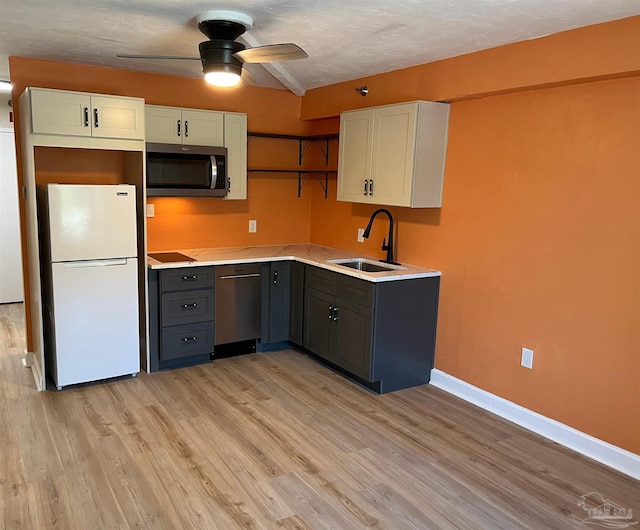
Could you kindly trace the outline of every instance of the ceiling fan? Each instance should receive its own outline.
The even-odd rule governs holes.
[[[244,63],[267,63],[306,58],[307,54],[304,50],[295,44],[289,43],[266,45],[249,48],[235,40],[253,27],[253,17],[240,12],[225,10],[212,10],[201,13],[197,18],[198,29],[210,39],[199,43],[200,57],[163,56],[151,55],[116,55],[120,58],[131,59],[186,60],[201,60],[205,81],[215,86],[224,87],[234,86],[239,83],[243,71],[242,67]]]

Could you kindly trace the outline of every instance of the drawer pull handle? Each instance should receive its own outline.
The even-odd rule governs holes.
[[[367,196],[368,194],[368,181],[366,178],[364,181],[364,196]]]
[[[190,304],[182,304],[182,308],[186,309],[189,308],[193,308],[197,307],[198,304],[196,303],[192,303]]]
[[[98,108],[94,109],[94,124],[95,128],[98,128],[99,126],[99,121]]]
[[[182,280],[185,281],[194,281],[198,279],[198,277],[197,275],[194,275],[190,276],[182,276]]]
[[[182,338],[182,342],[193,342],[197,341],[197,337],[195,336],[191,336],[193,337],[186,337]]]

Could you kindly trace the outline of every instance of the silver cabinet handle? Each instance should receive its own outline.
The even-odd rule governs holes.
[[[89,111],[88,107],[84,107],[84,126],[87,127],[89,126]]]
[[[372,180],[373,179],[369,180],[369,195],[372,196],[373,196],[374,181]]]
[[[260,273],[254,273],[252,274],[244,274],[234,275],[220,276],[219,279],[228,279],[247,278],[260,277]]]
[[[177,136],[180,137],[181,135],[181,120],[177,120]]]
[[[188,120],[185,120],[185,137],[188,137]]]
[[[192,308],[196,308],[198,304],[197,303],[194,303],[190,304],[182,304],[182,308],[185,309]]]
[[[95,128],[97,128],[99,127],[98,108],[94,109],[94,124]]]
[[[182,338],[182,342],[193,342],[197,341],[197,337],[195,336],[191,336],[193,337],[186,337]]]
[[[328,308],[328,319],[331,320],[332,318],[333,306],[329,305]]]
[[[368,194],[368,181],[366,178],[364,181],[364,196],[367,196]]]
[[[278,272],[276,271],[274,271],[273,278],[273,284],[277,284],[278,276]]]
[[[338,307],[334,307],[333,310],[333,320],[334,322],[338,321],[339,317],[339,309]]]
[[[196,275],[192,275],[190,276],[182,276],[182,281],[194,281],[198,279],[198,276]]]

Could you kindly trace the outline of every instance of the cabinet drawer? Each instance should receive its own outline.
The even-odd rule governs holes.
[[[192,289],[196,289],[208,287],[214,288],[214,267],[207,267],[194,267],[174,269],[166,269],[160,271],[160,287],[162,292]]]
[[[344,275],[338,275],[336,282],[336,292],[337,296],[366,307],[372,307],[374,296],[374,283]]]
[[[160,360],[168,360],[204,354],[213,352],[214,346],[214,323],[211,321],[201,323],[167,327],[162,329],[162,338],[160,348]]]
[[[340,276],[336,273],[311,266],[307,266],[305,274],[305,286],[309,287],[328,294],[335,294],[336,290],[336,280]]]
[[[213,289],[203,289],[200,290],[163,294],[161,298],[161,326],[164,327],[208,321],[214,319],[214,293]]]

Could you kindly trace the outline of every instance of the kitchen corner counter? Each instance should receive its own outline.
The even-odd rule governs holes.
[[[167,269],[183,267],[217,265],[225,265],[237,263],[250,263],[293,260],[368,281],[375,282],[380,282],[440,276],[440,271],[428,269],[407,264],[401,264],[399,268],[392,271],[374,272],[365,272],[330,262],[334,260],[361,258],[377,261],[376,258],[334,248],[310,244],[300,244],[296,245],[274,245],[219,248],[183,249],[176,251],[193,259],[189,261],[182,261],[163,263],[148,256],[148,266],[152,269]]]

